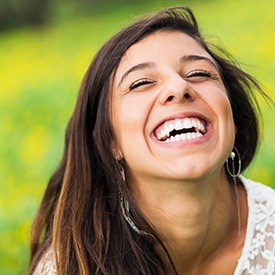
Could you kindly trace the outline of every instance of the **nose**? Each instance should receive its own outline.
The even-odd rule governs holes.
[[[185,101],[189,101],[191,102],[195,100],[196,99],[196,95],[195,91],[191,88],[188,82],[179,75],[176,77],[174,77],[166,80],[166,85],[163,86],[161,93],[159,97],[160,103],[163,105],[170,103],[181,103]]]

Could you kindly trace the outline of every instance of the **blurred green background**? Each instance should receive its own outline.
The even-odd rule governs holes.
[[[147,13],[166,6],[183,5],[191,7],[195,13],[204,33],[209,40],[225,46],[241,64],[244,69],[260,80],[268,94],[275,100],[275,15],[274,17],[275,1],[245,0],[239,1],[225,0],[221,1],[209,0],[178,1],[106,0],[82,0],[78,1],[68,0],[45,1],[29,0],[1,0],[0,5],[0,179],[1,184],[0,199],[0,274],[24,274],[28,263],[29,251],[28,241],[31,222],[35,214],[48,179],[59,161],[63,148],[63,139],[65,127],[74,105],[81,80],[90,61],[97,50],[112,34],[141,14]],[[246,173],[249,177],[275,187],[275,170],[272,166],[275,161],[274,109],[260,99],[264,122],[262,146],[255,160]]]

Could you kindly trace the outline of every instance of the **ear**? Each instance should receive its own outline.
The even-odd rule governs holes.
[[[123,155],[118,145],[113,142],[112,141],[111,148],[113,155],[117,162],[118,161],[123,159]]]

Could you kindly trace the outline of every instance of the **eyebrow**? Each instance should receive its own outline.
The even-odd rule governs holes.
[[[190,62],[203,60],[209,63],[213,67],[217,70],[218,70],[218,66],[216,65],[214,61],[213,61],[209,58],[205,56],[199,55],[188,55],[181,57],[180,62],[183,63],[188,63]]]
[[[156,67],[156,64],[152,62],[144,62],[146,63],[141,63],[136,65],[132,67],[123,74],[120,81],[118,85],[118,87],[122,84],[123,80],[131,73],[135,71],[154,68]]]
[[[121,85],[124,80],[130,73],[140,70],[156,68],[156,63],[150,62],[144,62],[146,63],[141,63],[136,65],[132,67],[123,74],[118,85],[118,87]],[[180,63],[188,63],[190,62],[203,60],[207,62],[218,71],[218,68],[216,64],[209,58],[205,56],[197,55],[186,55],[180,58]]]

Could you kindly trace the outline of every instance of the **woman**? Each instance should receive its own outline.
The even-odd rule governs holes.
[[[76,107],[67,128],[65,150],[62,161],[50,181],[32,228],[32,258],[29,272],[36,274],[239,274],[275,274],[275,190],[239,176],[251,162],[258,146],[258,121],[255,109],[254,90],[261,91],[256,81],[226,58],[222,52],[206,43],[200,34],[197,23],[191,11],[186,8],[170,8],[145,18],[122,30],[108,41],[96,55],[85,76],[80,90]]]

